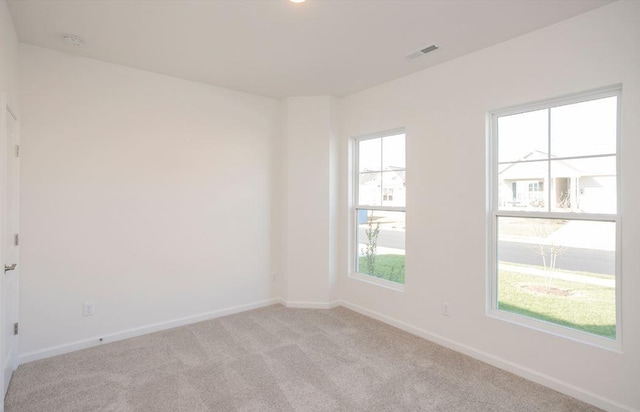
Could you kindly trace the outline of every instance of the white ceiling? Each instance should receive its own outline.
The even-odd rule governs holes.
[[[328,95],[343,96],[400,77],[555,23],[606,4],[612,0],[429,0],[309,0],[298,5],[285,0],[145,0],[8,0],[10,11],[22,42],[177,77],[271,97],[310,95]],[[60,39],[63,32],[82,36],[86,44],[81,49],[67,44]],[[407,54],[435,43],[442,49],[413,60],[406,59]]]

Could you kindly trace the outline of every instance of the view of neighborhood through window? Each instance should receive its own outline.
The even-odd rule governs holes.
[[[617,265],[616,246],[618,220],[617,203],[617,134],[619,89],[594,95],[588,95],[543,106],[530,111],[505,111],[493,115],[494,133],[493,195],[492,222],[494,226],[493,308],[616,340],[616,269]]]
[[[355,155],[356,184],[354,184],[355,192],[356,247],[355,260],[355,272],[399,284],[404,284],[405,272],[405,196],[406,190],[405,167],[405,133],[395,132],[388,135],[378,135],[374,137],[367,137],[356,140]]]

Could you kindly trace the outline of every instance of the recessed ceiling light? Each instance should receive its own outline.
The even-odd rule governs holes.
[[[64,34],[63,33],[62,38],[66,43],[76,47],[80,47],[84,45],[84,40],[78,36],[71,34]]]
[[[289,0],[290,2],[295,3],[302,3],[306,0]]]

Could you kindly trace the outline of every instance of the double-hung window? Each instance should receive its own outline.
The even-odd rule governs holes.
[[[353,263],[354,276],[377,283],[396,288],[404,284],[405,274],[405,206],[406,188],[405,133],[401,129],[354,139],[354,200],[353,217],[355,224],[353,243]]]
[[[619,291],[619,245],[620,217],[618,209],[619,184],[618,135],[620,88],[614,88],[491,113],[491,161],[489,185],[491,202],[490,221],[491,242],[490,267],[490,315],[593,343],[615,346],[620,340]]]

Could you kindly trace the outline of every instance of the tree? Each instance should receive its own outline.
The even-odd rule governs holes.
[[[553,279],[557,260],[557,257],[565,253],[567,249],[558,239],[551,236],[557,229],[557,224],[555,221],[547,219],[536,219],[534,224],[535,226],[535,231],[538,242],[532,249],[533,251],[541,256],[544,269],[546,274],[545,279],[545,288],[550,290]]]
[[[377,253],[377,246],[378,238],[380,230],[380,222],[376,223],[374,228],[374,223],[370,217],[368,220],[368,227],[365,232],[367,238],[367,242],[366,247],[361,249],[361,253],[365,256],[365,262],[367,273],[372,276],[375,276],[375,264]]]

